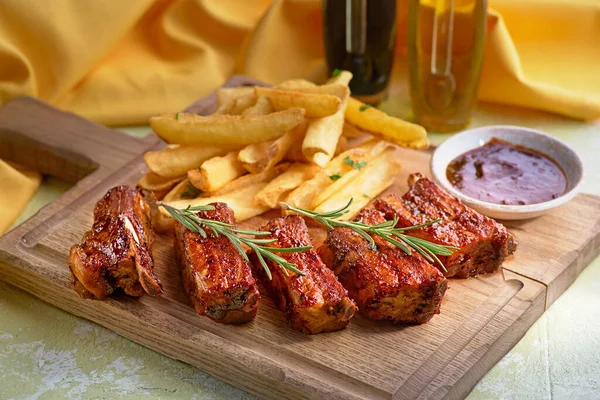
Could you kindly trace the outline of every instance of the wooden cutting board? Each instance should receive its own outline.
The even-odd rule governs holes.
[[[30,98],[18,98],[0,108],[0,158],[11,160],[77,184],[69,191],[0,239],[0,278],[64,310],[91,320],[161,353],[194,365],[225,381],[266,398],[387,399],[418,399],[463,398],[493,365],[510,350],[548,306],[571,284],[582,270],[600,251],[600,197],[582,194],[566,205],[540,218],[506,224],[520,242],[517,254],[505,264],[502,272],[467,280],[451,280],[440,314],[424,325],[407,327],[371,321],[357,314],[345,331],[309,336],[291,330],[281,312],[277,310],[267,296],[262,297],[256,321],[243,326],[224,326],[197,315],[183,293],[170,237],[158,237],[154,249],[156,272],[166,290],[161,298],[144,297],[137,299],[119,295],[106,301],[92,301],[79,298],[72,290],[67,263],[68,249],[91,227],[93,205],[108,189],[119,184],[134,184],[146,171],[142,153],[165,146],[154,134],[139,140],[64,112]],[[430,153],[398,149],[403,169],[390,192],[403,193],[407,190],[406,179],[409,173],[419,171],[428,174]],[[200,113],[208,113],[216,106],[214,94],[190,108]],[[275,210],[241,224],[256,227],[278,214]],[[310,226],[317,245],[325,235],[320,228]],[[228,85],[239,85],[248,81],[237,76]]]

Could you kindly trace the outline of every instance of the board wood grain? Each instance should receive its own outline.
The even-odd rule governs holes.
[[[22,161],[20,146],[37,146],[36,154],[45,154],[45,161],[36,161],[39,169],[52,173],[52,163],[60,162],[64,169],[72,169],[64,175],[81,179],[75,187],[0,239],[0,278],[64,310],[94,321],[161,353],[194,365],[226,381],[265,398],[398,399],[460,398],[467,394],[482,376],[516,343],[550,303],[568,287],[590,258],[598,254],[598,216],[589,215],[600,203],[600,197],[582,195],[546,216],[529,221],[508,224],[520,243],[518,251],[501,272],[466,280],[451,280],[440,314],[424,325],[407,327],[371,321],[357,314],[346,330],[313,336],[304,335],[290,329],[282,313],[275,308],[268,296],[263,296],[256,321],[242,326],[224,326],[198,316],[185,298],[174,258],[171,236],[159,236],[153,249],[157,274],[165,288],[164,296],[157,298],[146,296],[136,299],[118,295],[106,301],[92,301],[79,298],[72,290],[67,263],[68,248],[91,226],[93,205],[109,188],[118,184],[134,184],[146,170],[142,157],[145,150],[165,145],[153,136],[140,141],[59,111],[31,99],[17,99],[0,110],[0,156]],[[402,193],[407,190],[406,179],[409,173],[419,171],[428,175],[430,153],[397,149],[403,168],[390,192]],[[279,213],[272,211],[240,224],[249,227],[256,227]],[[214,97],[194,104],[192,110],[208,114],[214,107]],[[325,237],[325,231],[309,223],[311,233],[317,244]],[[238,85],[251,82],[242,77],[229,84]],[[25,123],[26,118],[44,120]],[[548,243],[558,243],[550,252]]]

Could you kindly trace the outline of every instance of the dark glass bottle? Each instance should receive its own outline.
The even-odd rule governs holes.
[[[344,69],[353,73],[353,78],[350,84],[352,96],[371,104],[378,104],[385,96],[393,64],[393,53],[396,34],[396,0],[323,0],[323,16],[325,51],[330,75],[334,69]]]

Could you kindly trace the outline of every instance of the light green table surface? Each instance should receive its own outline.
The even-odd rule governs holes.
[[[170,359],[134,343],[100,326],[69,314],[4,283],[0,283],[0,399],[92,399],[114,398],[133,399],[145,398],[154,399],[246,399],[254,397],[188,365]],[[580,276],[577,280],[532,327],[521,341],[482,379],[470,395],[468,399],[587,399],[600,398],[600,258],[597,258]],[[583,191],[600,195],[600,125],[580,123],[541,113],[480,104],[475,113],[473,126],[497,124],[515,124],[544,130],[566,141],[580,154],[587,169]],[[21,216],[20,222],[69,187],[52,179],[46,180]],[[148,128],[122,129],[137,136],[148,132]],[[432,135],[434,143],[442,141],[446,135]]]

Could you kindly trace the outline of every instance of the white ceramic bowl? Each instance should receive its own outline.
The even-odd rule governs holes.
[[[577,193],[583,179],[583,165],[576,152],[563,142],[541,131],[515,126],[489,126],[467,130],[457,134],[447,140],[436,149],[431,160],[431,167],[434,180],[448,192],[479,212],[492,218],[508,220],[518,220],[536,217],[572,199]],[[503,205],[485,202],[465,195],[452,186],[446,176],[446,168],[453,159],[462,154],[486,143],[494,137],[511,143],[525,146],[547,155],[558,163],[567,176],[567,187],[563,195],[555,199],[541,203],[525,205]]]

